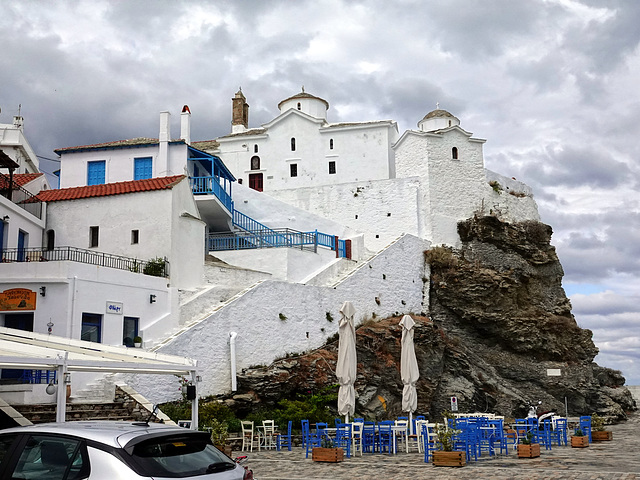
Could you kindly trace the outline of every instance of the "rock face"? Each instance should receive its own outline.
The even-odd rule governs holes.
[[[550,240],[552,231],[549,226],[536,222],[506,224],[491,216],[473,218],[459,223],[458,230],[463,245],[460,250],[437,247],[424,253],[432,276],[424,288],[430,288],[430,318],[412,315],[417,324],[414,339],[420,373],[417,412],[435,418],[451,407],[450,396],[457,396],[460,412],[483,411],[494,412],[510,417],[526,416],[528,400],[542,400],[541,411],[552,410],[564,414],[565,396],[571,416],[596,412],[613,420],[626,419],[626,411],[635,410],[635,404],[620,372],[598,366],[592,361],[598,351],[591,338],[591,332],[578,326],[571,312],[571,306],[561,285],[563,271]],[[380,419],[400,415],[402,390],[399,367],[401,333],[400,316],[366,323],[357,329],[358,377],[355,385],[358,415]],[[266,368],[251,369],[238,377],[239,394],[228,402],[241,411],[259,403],[273,406],[279,399],[321,389],[336,382],[334,371],[337,357],[336,339],[322,349],[294,358],[283,359]],[[548,376],[548,370],[559,371],[561,376]]]

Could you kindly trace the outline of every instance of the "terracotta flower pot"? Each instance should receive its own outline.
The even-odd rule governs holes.
[[[535,444],[524,445],[526,444],[518,444],[517,448],[518,458],[534,458],[540,456],[540,444],[533,443]]]
[[[589,438],[586,436],[579,437],[577,436],[572,436],[571,439],[571,446],[574,448],[584,448],[589,446]]]
[[[592,441],[596,442],[597,441],[611,441],[613,437],[613,432],[609,431],[591,431]]]
[[[465,466],[466,462],[465,452],[459,451],[434,451],[432,455],[433,461],[433,466],[441,466],[460,467]]]
[[[344,450],[341,448],[332,448],[316,447],[312,449],[312,460],[318,462],[328,462],[335,463],[340,462],[344,460]]]

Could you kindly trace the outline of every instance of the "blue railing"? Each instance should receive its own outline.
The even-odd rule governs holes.
[[[51,382],[55,383],[57,376],[57,371],[41,370],[23,370],[23,373],[19,380],[22,384],[42,384]]]
[[[233,212],[233,202],[230,195],[225,190],[215,177],[208,176],[206,177],[190,177],[190,184],[193,194],[197,195],[210,194],[215,195],[230,212]]]

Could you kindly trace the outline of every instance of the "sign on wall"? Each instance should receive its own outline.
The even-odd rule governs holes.
[[[451,411],[453,412],[457,412],[458,410],[458,405],[457,398],[456,396],[452,396],[451,399]]]
[[[122,315],[123,313],[123,303],[119,302],[113,302],[107,301],[106,304],[106,313],[111,314],[117,314]]]
[[[15,288],[3,291],[0,295],[0,311],[32,310],[36,310],[36,302],[37,296],[36,292],[23,288]]]

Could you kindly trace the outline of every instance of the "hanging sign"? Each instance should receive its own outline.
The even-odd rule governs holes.
[[[37,296],[36,292],[23,288],[15,288],[3,291],[0,295],[0,311],[32,310],[36,310],[36,302]]]

